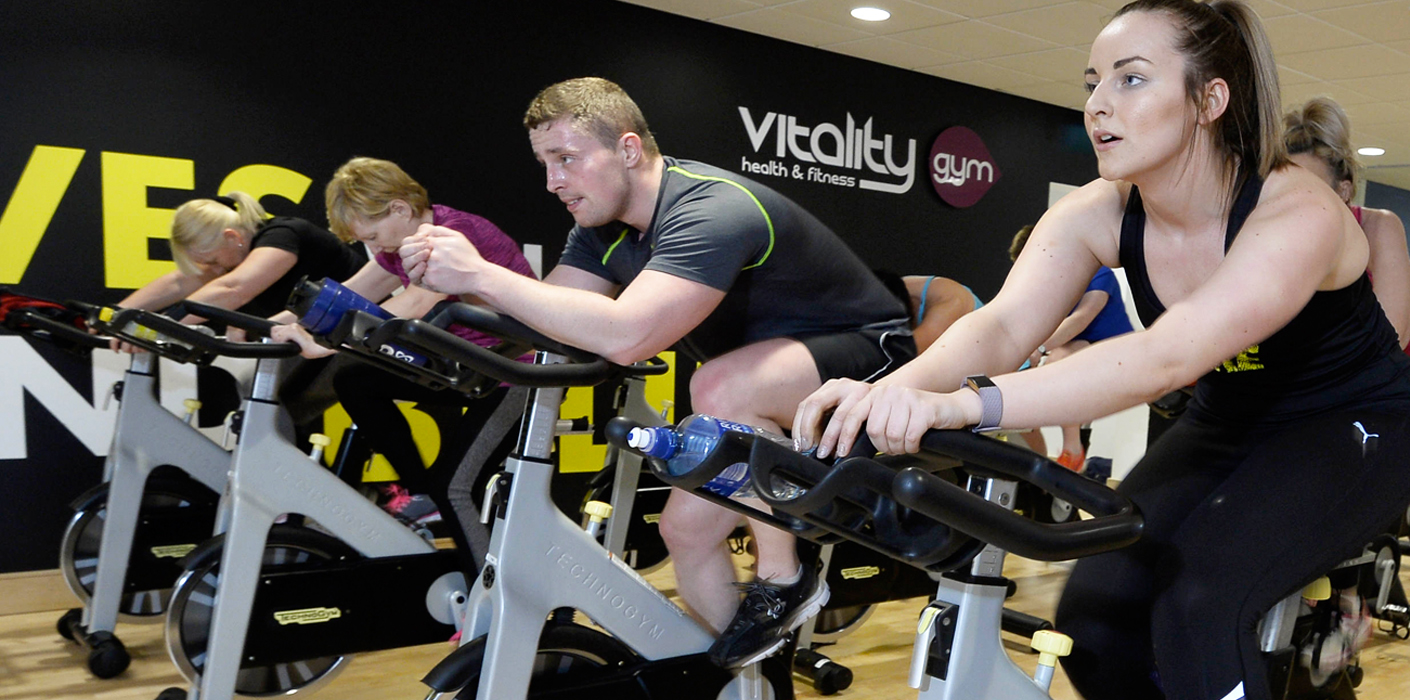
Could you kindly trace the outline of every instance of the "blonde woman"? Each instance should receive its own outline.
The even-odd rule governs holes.
[[[269,217],[263,207],[248,194],[234,190],[225,196],[192,200],[179,207],[173,216],[171,246],[177,269],[154,280],[120,301],[120,307],[159,310],[186,299],[267,318],[282,311],[293,285],[304,276],[345,280],[362,268],[367,259],[363,247],[346,245],[331,233],[307,221],[292,217]]]
[[[1406,233],[1403,223],[1393,211],[1351,205],[1359,184],[1360,168],[1351,139],[1349,118],[1339,104],[1327,97],[1317,97],[1285,115],[1285,141],[1292,161],[1325,181],[1350,208],[1366,235],[1370,248],[1368,273],[1372,278],[1378,300],[1397,332],[1402,349],[1410,342],[1410,254],[1407,250]]]

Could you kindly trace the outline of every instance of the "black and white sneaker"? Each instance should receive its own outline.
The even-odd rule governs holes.
[[[804,564],[801,579],[793,585],[781,587],[766,580],[735,584],[746,592],[737,613],[725,631],[708,650],[708,658],[719,667],[736,668],[756,662],[778,652],[786,643],[790,634],[805,622],[818,614],[829,598],[830,592],[825,580],[819,579],[815,567]]]

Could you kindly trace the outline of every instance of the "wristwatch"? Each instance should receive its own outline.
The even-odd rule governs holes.
[[[1003,411],[1002,395],[999,389],[986,375],[974,375],[966,378],[964,385],[960,388],[967,388],[973,390],[979,395],[982,405],[981,420],[971,429],[977,433],[990,432],[999,429]]]

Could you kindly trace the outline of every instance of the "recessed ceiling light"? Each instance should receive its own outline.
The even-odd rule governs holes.
[[[873,22],[883,21],[889,19],[891,15],[890,11],[874,7],[858,7],[851,10],[850,15],[859,20]]]
[[[1377,147],[1364,147],[1357,150],[1358,154],[1366,156],[1379,156],[1384,155],[1385,149]]]

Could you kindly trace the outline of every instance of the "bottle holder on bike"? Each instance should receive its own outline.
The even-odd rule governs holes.
[[[757,495],[777,512],[764,518],[821,544],[846,539],[935,572],[963,566],[989,543],[1029,558],[1053,561],[1083,556],[1129,544],[1138,538],[1144,521],[1129,500],[1032,452],[964,431],[931,430],[922,441],[922,452],[915,456],[872,458],[870,442],[863,437],[852,454],[830,465],[767,440],[740,433],[727,432],[711,455],[687,476],[670,476],[663,461],[647,458],[653,469],[664,481],[680,488],[695,489],[732,464],[748,461]],[[1030,483],[1090,513],[1093,518],[1057,524],[1038,523],[967,490],[963,483],[968,476],[994,476]],[[615,420],[608,427],[609,440],[622,447],[631,422]],[[737,502],[696,491],[700,495],[756,518],[759,512]],[[783,481],[799,489],[775,489]]]

